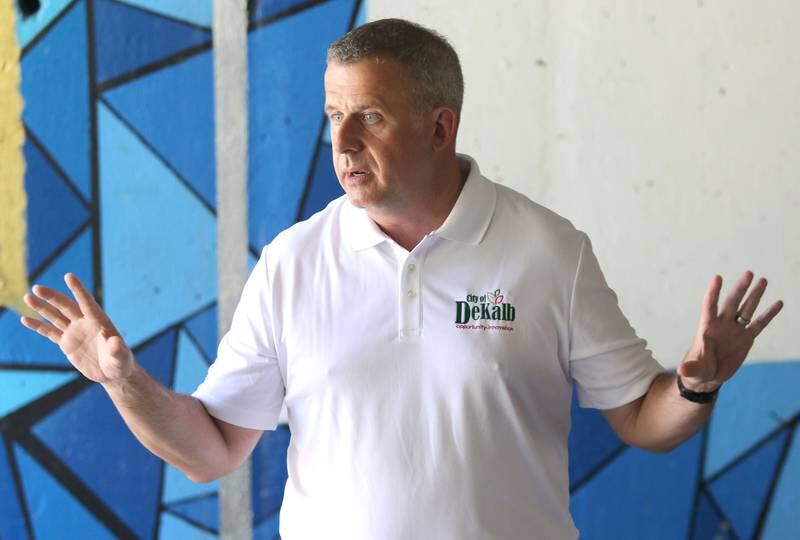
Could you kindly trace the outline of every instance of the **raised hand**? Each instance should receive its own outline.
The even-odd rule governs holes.
[[[23,316],[20,320],[23,325],[56,343],[75,368],[88,378],[96,382],[103,383],[119,380],[127,376],[133,368],[134,362],[132,353],[109,318],[96,302],[77,277],[70,273],[64,279],[74,297],[75,301],[53,289],[36,284],[24,297],[25,303],[50,323]]]
[[[753,282],[754,277],[751,272],[746,272],[728,295],[720,312],[718,305],[723,280],[719,275],[712,278],[705,295],[697,335],[686,357],[677,370],[685,385],[692,390],[702,392],[710,392],[717,388],[737,371],[747,356],[756,338],[783,307],[783,302],[777,301],[756,318],[755,313],[767,286],[767,280],[761,277],[746,297],[745,295]]]

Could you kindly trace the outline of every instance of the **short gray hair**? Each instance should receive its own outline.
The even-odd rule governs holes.
[[[327,55],[327,63],[349,64],[367,59],[387,59],[395,61],[405,68],[412,82],[412,100],[419,109],[447,106],[452,107],[460,118],[464,89],[463,75],[457,53],[442,35],[415,23],[400,19],[383,19],[365,24],[350,31],[330,46]]]

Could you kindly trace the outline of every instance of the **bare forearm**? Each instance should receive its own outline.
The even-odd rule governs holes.
[[[136,364],[131,375],[123,380],[107,383],[103,385],[128,426],[141,443],[153,453],[181,470],[194,481],[208,481],[229,472],[231,460],[224,437],[199,400],[191,396],[174,392],[161,385]]]
[[[643,399],[638,412],[631,420],[634,424],[630,431],[634,440],[626,442],[633,445],[656,451],[669,451],[688,439],[704,426],[712,411],[713,403],[705,404],[694,403],[682,397],[677,388],[675,374],[663,373],[655,379],[649,391]]]

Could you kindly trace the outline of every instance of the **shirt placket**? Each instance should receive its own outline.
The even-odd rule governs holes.
[[[412,339],[420,336],[423,324],[422,317],[423,313],[422,306],[423,267],[425,255],[430,238],[426,237],[415,249],[408,253],[399,254],[398,259],[399,265],[399,288],[398,292],[399,312],[399,327],[398,331],[400,339]]]

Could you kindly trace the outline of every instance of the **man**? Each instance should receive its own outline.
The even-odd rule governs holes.
[[[78,304],[47,287],[36,286],[25,302],[53,324],[22,317],[25,325],[58,343],[71,362],[87,377],[102,384],[134,433],[149,449],[197,481],[208,481],[234,470],[254,448],[262,430],[275,428],[282,403],[287,405],[292,438],[288,454],[289,475],[281,517],[283,538],[430,538],[577,538],[568,509],[567,444],[571,390],[574,380],[582,406],[598,407],[625,443],[660,451],[670,450],[696,432],[708,418],[718,388],[741,366],[755,338],[782,308],[780,301],[754,317],[767,283],[746,272],[719,308],[721,277],[712,278],[704,299],[697,334],[675,376],[664,372],[631,329],[604,280],[586,236],[561,217],[482,177],[475,160],[454,153],[464,85],[457,55],[439,35],[403,20],[382,20],[353,30],[329,48],[325,87],[335,169],[346,195],[310,219],[283,232],[264,250],[244,290],[229,333],[221,341],[217,360],[194,396],[176,394],[160,386],[140,368],[114,326],[75,277],[65,276]]]

